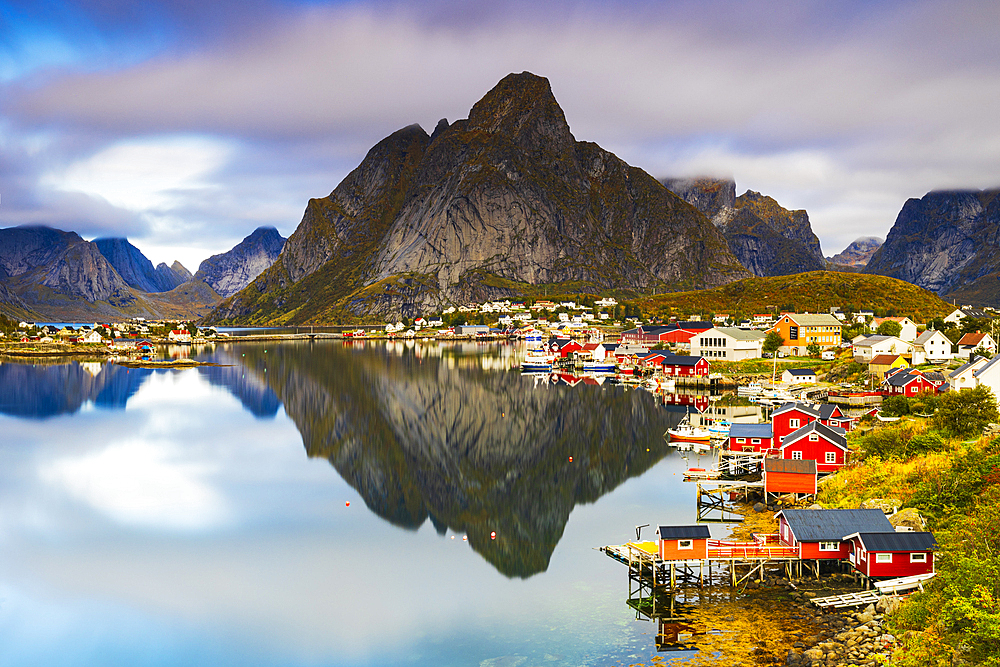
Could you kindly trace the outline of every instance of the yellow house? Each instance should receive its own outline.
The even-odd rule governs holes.
[[[880,381],[884,380],[886,373],[893,369],[904,368],[908,368],[909,364],[904,357],[899,355],[881,354],[872,358],[868,365],[869,374]]]
[[[781,350],[789,354],[804,355],[808,346],[814,344],[823,349],[839,345],[842,340],[842,322],[831,314],[811,314],[783,313],[770,331],[776,332],[783,337],[784,343]]]

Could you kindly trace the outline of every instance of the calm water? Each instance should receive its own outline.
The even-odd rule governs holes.
[[[137,370],[96,363],[0,365],[0,665],[627,665],[655,654],[653,623],[637,620],[628,605],[625,569],[593,548],[634,538],[634,525],[695,521],[694,487],[679,480],[686,463],[660,436],[676,417],[646,392],[605,385],[554,385],[510,372],[515,349],[500,344],[332,343],[228,344],[195,352],[226,366],[164,371]]]

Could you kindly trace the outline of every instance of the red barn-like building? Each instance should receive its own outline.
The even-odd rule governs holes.
[[[845,541],[845,537],[857,532],[872,533],[895,533],[895,529],[880,509],[825,509],[819,510],[788,509],[779,511],[776,515],[779,520],[779,539],[782,544],[798,548],[800,559],[843,559],[848,557],[852,549],[851,541]]]
[[[701,356],[667,355],[662,362],[662,367],[664,372],[668,377],[672,376],[691,377],[707,377],[710,373],[710,364],[708,360]]]
[[[765,452],[773,448],[772,427],[771,423],[755,424],[732,423],[729,433],[729,450],[737,452]]]
[[[817,490],[817,469],[815,460],[792,460],[765,458],[763,462],[763,469],[762,476],[765,494],[801,494],[814,495]]]
[[[815,460],[818,472],[832,472],[837,470],[847,462],[848,449],[843,429],[830,427],[814,421],[783,437],[778,446],[782,458],[796,460]]]
[[[711,537],[708,526],[702,525],[687,525],[685,526],[658,526],[656,533],[658,540],[658,548],[659,558],[663,560],[707,559],[707,540]]]
[[[782,438],[794,432],[804,426],[819,419],[821,415],[820,411],[811,405],[799,402],[790,402],[784,404],[774,411],[772,415],[772,429],[776,444],[781,444]]]
[[[856,570],[869,577],[878,578],[897,578],[934,572],[934,552],[936,543],[932,534],[928,532],[856,532],[845,536],[844,544],[850,545],[851,550],[848,559]]]

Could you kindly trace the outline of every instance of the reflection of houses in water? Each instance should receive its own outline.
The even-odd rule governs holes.
[[[697,636],[705,634],[704,630],[698,630],[695,626],[682,622],[661,617],[658,621],[658,630],[655,641],[657,652],[670,651],[694,651],[698,648],[690,642]]]

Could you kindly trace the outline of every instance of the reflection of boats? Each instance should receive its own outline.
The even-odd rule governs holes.
[[[711,434],[709,430],[701,427],[695,426],[690,422],[689,415],[686,414],[675,428],[668,429],[667,433],[671,442],[676,441],[698,443],[709,443],[711,438]]]
[[[614,361],[607,362],[591,361],[584,361],[582,365],[582,371],[589,373],[614,373],[616,369],[616,365]]]
[[[524,361],[521,364],[522,371],[551,371],[554,360],[554,354],[542,349],[529,349],[526,353]]]
[[[693,451],[699,453],[706,452],[711,450],[711,446],[709,441],[689,441],[677,440],[670,438],[669,444],[674,447],[679,451]]]

